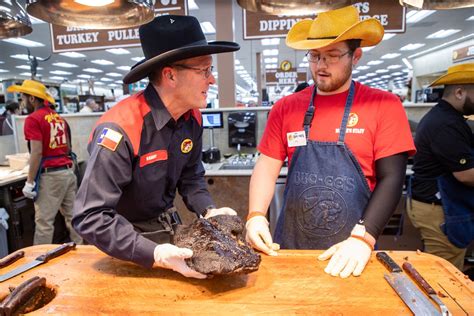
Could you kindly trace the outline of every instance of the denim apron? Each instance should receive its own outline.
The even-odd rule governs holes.
[[[443,211],[444,211],[445,221],[440,228],[445,233],[452,244],[459,248],[466,248],[474,238],[474,188],[460,183],[451,173],[438,177],[437,180],[438,188],[441,196]]]
[[[359,163],[344,142],[347,123],[353,101],[355,90],[354,82],[352,82],[346,102],[337,142],[323,142],[309,140],[309,132],[315,109],[313,102],[316,95],[316,85],[313,91],[308,109],[306,113],[303,125],[308,145],[298,147],[295,151],[289,169],[287,183],[285,189],[283,207],[278,220],[274,240],[286,249],[325,249],[348,238],[352,229],[361,217],[370,197],[371,193]]]

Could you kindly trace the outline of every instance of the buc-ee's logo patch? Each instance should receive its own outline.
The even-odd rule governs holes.
[[[355,113],[350,113],[348,119],[347,127],[355,127],[353,126],[357,125],[358,121],[358,115]]]
[[[184,139],[181,144],[181,152],[185,154],[189,153],[192,149],[193,147],[193,143],[191,139],[187,138],[188,139]]]

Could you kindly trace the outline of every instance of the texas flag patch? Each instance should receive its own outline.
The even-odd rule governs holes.
[[[123,136],[122,134],[116,131],[109,128],[104,128],[104,129],[98,139],[98,145],[102,146],[112,151],[116,150]]]

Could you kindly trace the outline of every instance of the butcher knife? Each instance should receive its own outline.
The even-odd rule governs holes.
[[[37,266],[47,262],[52,259],[70,251],[70,250],[75,249],[76,245],[73,241],[62,245],[52,250],[51,250],[44,254],[39,256],[33,261],[20,266],[13,270],[0,276],[0,283],[14,277],[20,274]]]
[[[402,270],[386,252],[378,252],[375,257],[392,273],[388,274],[384,274],[384,277],[389,284],[402,299],[403,301],[415,315],[425,315],[429,316],[434,315],[441,315],[440,313],[423,293],[404,275]]]
[[[419,273],[410,263],[406,262],[404,262],[402,266],[405,271],[415,280],[418,285],[422,287],[422,288],[431,298],[434,301],[439,305],[441,312],[443,316],[450,316],[452,315],[447,308],[445,304],[441,301],[436,292],[430,285]]]

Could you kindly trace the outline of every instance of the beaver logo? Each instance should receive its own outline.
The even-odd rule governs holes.
[[[309,235],[320,237],[332,236],[336,234],[345,226],[348,219],[348,208],[341,194],[331,188],[325,187],[310,187],[301,194],[299,201],[300,200],[302,212],[298,212],[297,219],[299,228]]]
[[[357,125],[358,121],[358,115],[355,113],[350,113],[348,119],[347,127],[355,127],[353,126]]]
[[[181,144],[181,149],[182,153],[186,154],[190,152],[191,151],[193,147],[193,143],[191,139],[187,138],[188,139],[183,140]]]

